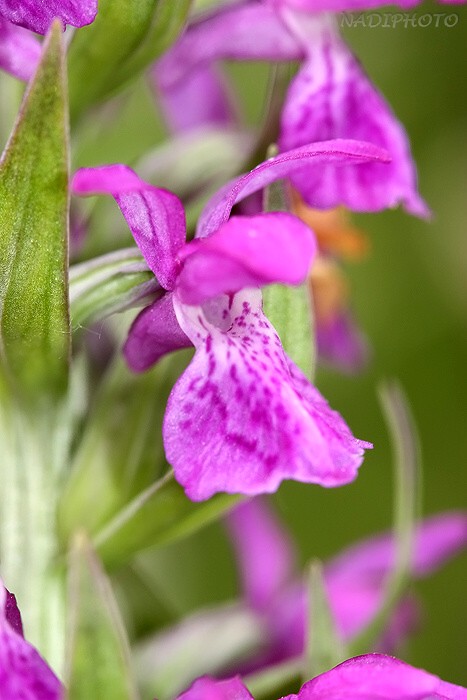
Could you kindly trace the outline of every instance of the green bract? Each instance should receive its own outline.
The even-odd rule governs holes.
[[[66,389],[70,349],[70,332],[68,306],[67,273],[68,147],[66,86],[60,26],[56,23],[44,48],[43,59],[25,97],[18,120],[2,158],[0,169],[0,331],[0,361],[2,369],[15,386],[28,395],[28,401],[39,395],[60,395]]]
[[[70,560],[69,585],[70,600],[68,665],[67,674],[68,700],[88,700],[92,698],[107,697],[113,700],[137,700],[138,696],[130,671],[129,650],[124,629],[112,591],[110,584],[102,568],[85,535],[79,533],[75,538]]]
[[[70,112],[73,120],[80,116],[87,108],[101,101],[110,94],[115,92],[129,80],[162,54],[176,38],[186,18],[191,0],[100,0],[97,18],[92,24],[76,33],[69,52]]]

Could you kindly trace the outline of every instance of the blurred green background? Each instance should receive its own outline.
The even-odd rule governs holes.
[[[273,499],[283,519],[297,541],[302,565],[313,556],[329,557],[357,539],[390,527],[392,514],[391,454],[389,440],[375,391],[382,378],[398,378],[405,389],[418,427],[423,453],[425,514],[467,506],[465,478],[467,447],[467,386],[465,368],[467,353],[467,288],[465,88],[465,48],[467,44],[467,9],[462,6],[425,4],[412,11],[418,16],[438,12],[458,16],[455,26],[422,27],[372,28],[361,26],[344,29],[344,35],[408,131],[419,172],[420,189],[435,214],[431,223],[421,222],[400,211],[354,217],[354,221],[369,234],[372,252],[363,262],[347,266],[352,286],[354,311],[372,346],[372,361],[367,371],[352,378],[328,369],[319,369],[316,383],[333,407],[341,411],[357,436],[372,441],[376,448],[368,454],[355,484],[333,491],[291,483],[285,484]],[[235,566],[223,529],[218,524],[185,541],[144,557],[153,571],[151,585],[157,585],[160,606],[138,586],[133,590],[146,620],[135,623],[138,629],[148,631],[151,622],[166,622],[206,604],[230,598],[236,594]],[[463,555],[428,580],[413,585],[425,606],[424,625],[403,651],[405,659],[453,681],[467,686],[467,557]],[[106,162],[132,162],[164,138],[161,123],[143,81],[117,100],[119,119],[91,123],[81,134],[80,148],[75,151],[75,165],[91,165]],[[246,108],[245,116],[250,125],[258,122],[266,89],[267,69],[264,65],[243,64],[228,67]]]

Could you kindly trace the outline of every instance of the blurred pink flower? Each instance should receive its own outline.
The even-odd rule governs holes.
[[[303,653],[308,614],[306,585],[294,573],[294,550],[290,539],[263,500],[254,499],[239,506],[227,516],[227,523],[239,564],[242,587],[247,604],[258,616],[264,628],[265,648],[251,662],[256,669]],[[344,641],[349,641],[367,626],[378,611],[383,599],[385,583],[394,566],[395,556],[395,544],[393,536],[388,533],[370,538],[352,546],[326,563],[324,569],[324,578],[330,605],[338,632]],[[415,578],[427,576],[455,555],[467,547],[467,514],[462,512],[447,512],[426,519],[417,527],[410,574]],[[417,609],[412,598],[405,597],[399,604],[379,644],[379,650],[391,651],[412,629],[417,618]]]

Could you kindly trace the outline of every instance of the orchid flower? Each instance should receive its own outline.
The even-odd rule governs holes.
[[[330,670],[305,683],[297,694],[288,695],[280,700],[465,700],[467,696],[467,689],[441,680],[440,678],[425,671],[411,666],[393,657],[379,654],[368,654],[349,659]],[[178,696],[178,700],[255,700],[238,676],[220,682],[206,676],[195,681],[190,689]]]
[[[159,298],[137,316],[123,350],[130,368],[140,372],[153,364],[164,354],[178,348],[195,345],[195,357],[174,387],[168,401],[163,428],[166,457],[190,499],[203,500],[218,492],[253,494],[275,491],[286,478],[333,487],[353,481],[369,444],[355,439],[341,417],[333,410],[285,354],[275,330],[262,312],[260,286],[271,283],[300,284],[305,279],[316,252],[316,242],[309,228],[295,217],[282,211],[250,217],[229,217],[233,205],[245,197],[310,162],[343,164],[385,158],[387,154],[367,144],[338,141],[309,146],[270,160],[223,188],[207,205],[200,218],[196,241],[187,244],[183,207],[175,195],[145,183],[132,171],[122,165],[80,170],[75,176],[72,187],[76,194],[108,193],[114,196],[147,263],[161,286]]]
[[[60,19],[63,25],[69,24],[78,27],[86,25],[93,21],[97,12],[97,0],[0,0],[0,68],[17,78],[26,81],[31,78],[39,62],[41,51],[41,44],[34,35],[26,30],[31,30],[40,34],[45,34],[55,18]]]
[[[21,698],[21,700],[60,700],[62,696],[62,685],[51,669],[33,646],[28,643],[23,637],[21,618],[14,596],[6,590],[0,581],[0,696],[6,700]]]
[[[339,138],[366,140],[384,148],[391,154],[392,164],[386,168],[377,163],[367,163],[363,168],[347,168],[344,177],[330,164],[318,169],[313,165],[290,176],[293,183],[309,205],[316,206],[318,192],[324,209],[342,204],[355,211],[376,211],[402,203],[410,213],[420,216],[428,216],[428,208],[416,191],[416,175],[405,131],[341,38],[333,17],[317,14],[328,3],[298,3],[277,0],[263,1],[247,0],[230,7],[224,8],[193,24],[159,62],[156,68],[156,79],[166,114],[170,116],[188,95],[187,87],[193,78],[209,68],[219,59],[281,61],[302,60],[302,67],[290,86],[282,113],[279,141],[280,150],[284,152],[311,142]],[[198,96],[191,94],[184,111],[198,113],[196,103],[210,104],[210,113],[225,109],[226,97],[222,98],[220,86],[211,74],[210,82]],[[327,198],[320,191],[321,186],[327,190]],[[352,9],[353,2],[349,0],[346,7]]]
[[[259,499],[254,499],[237,507],[226,519],[240,566],[240,571],[246,602],[262,622],[267,647],[251,663],[256,668],[300,655],[304,650],[307,613],[306,588],[301,579],[294,576],[294,551],[291,541],[264,502]],[[324,569],[324,578],[330,605],[338,632],[346,643],[365,628],[376,614],[382,602],[386,578],[392,571],[395,560],[395,543],[392,534],[386,533],[353,545],[326,563]],[[447,512],[426,519],[417,527],[410,574],[416,579],[429,575],[458,552],[467,548],[467,514],[462,512]],[[389,627],[384,633],[379,645],[386,651],[392,651],[399,640],[409,632],[415,621],[416,609],[411,598],[404,598],[398,606]]]

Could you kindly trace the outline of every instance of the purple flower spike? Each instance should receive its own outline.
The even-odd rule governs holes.
[[[342,204],[355,211],[376,211],[402,203],[408,212],[426,218],[430,211],[417,192],[415,167],[412,162],[408,140],[404,130],[383,98],[373,86],[358,62],[344,43],[333,25],[316,19],[304,33],[308,38],[308,57],[289,89],[281,120],[280,151],[289,151],[310,142],[337,138],[356,139],[373,143],[388,151],[392,159],[389,165],[373,162],[337,171],[331,164],[316,168],[312,164],[301,172],[290,175],[292,183],[310,206],[315,206],[318,199],[320,207],[329,208]],[[295,23],[299,19],[293,15]]]
[[[0,0],[0,16],[12,23],[34,31],[41,34],[45,34],[55,18],[60,19],[63,24],[68,24],[79,27],[89,24],[93,21],[97,13],[97,0]]]
[[[38,65],[41,55],[41,44],[34,35],[21,27],[17,27],[6,21],[5,22],[0,15],[0,68],[12,75],[20,80],[27,81],[32,77]]]
[[[6,700],[21,698],[21,700],[60,700],[62,696],[62,687],[60,682],[36,650],[22,636],[21,618],[13,596],[9,594],[0,581],[0,696]]]

